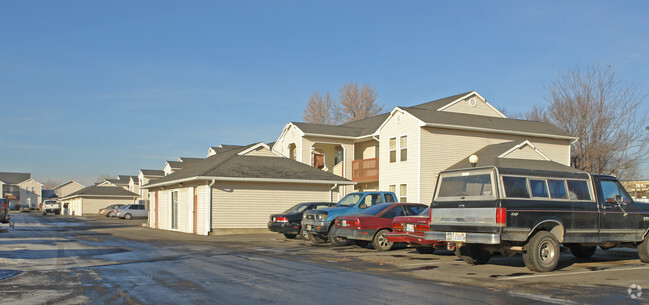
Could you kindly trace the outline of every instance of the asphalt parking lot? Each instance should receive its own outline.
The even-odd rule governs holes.
[[[404,247],[384,252],[354,246],[334,247],[327,245],[313,245],[310,241],[287,239],[282,235],[273,233],[239,235],[203,236],[151,229],[142,225],[146,220],[125,220],[101,217],[78,217],[30,215],[16,217],[16,228],[0,233],[0,263],[8,269],[26,272],[42,272],[46,270],[57,270],[58,266],[66,266],[63,270],[76,270],[80,268],[96,268],[118,264],[115,260],[137,260],[148,264],[175,256],[184,257],[188,255],[198,258],[212,248],[258,256],[326,266],[340,270],[372,274],[391,279],[434,285],[447,285],[451,287],[472,287],[485,288],[491,291],[543,302],[564,304],[577,303],[627,303],[648,304],[649,298],[641,293],[641,287],[649,287],[648,273],[649,265],[640,263],[635,249],[620,249],[598,250],[591,259],[578,259],[563,250],[558,270],[546,273],[533,273],[526,268],[520,256],[510,258],[495,256],[485,265],[471,266],[456,258],[450,251],[440,250],[433,254],[420,254],[411,248]],[[38,240],[38,244],[29,242]]]

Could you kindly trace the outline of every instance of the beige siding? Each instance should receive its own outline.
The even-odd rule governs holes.
[[[78,216],[84,215],[83,214],[83,206],[82,202],[83,202],[82,198],[76,198],[69,200],[68,204],[68,208],[67,215]]]
[[[378,157],[378,142],[375,140],[369,140],[371,141],[359,142],[354,144],[355,155],[354,160],[366,159],[370,159]]]
[[[281,212],[298,203],[312,201],[329,201],[329,185],[270,183],[221,183],[217,182],[212,189],[212,224],[213,230],[226,229],[261,229],[266,228],[269,214]]]
[[[72,181],[72,182],[60,187],[55,190],[55,194],[59,197],[64,197],[83,188],[84,188],[84,186],[74,181]]]
[[[496,117],[503,117],[483,100],[477,96],[470,96],[446,108],[441,111],[446,111],[451,112],[478,115]],[[473,98],[477,104],[472,107],[469,101]]]
[[[98,215],[99,210],[113,204],[133,204],[134,202],[133,198],[111,197],[94,198],[92,197],[78,197],[72,199],[69,201],[68,212],[69,215],[79,216],[86,215]]]
[[[523,146],[523,147],[516,149],[504,156],[502,157],[505,158],[519,159],[538,160],[547,160],[531,147],[528,145]]]
[[[553,161],[567,165],[569,165],[569,140],[556,140],[519,136],[456,130],[436,128],[422,128],[421,143],[422,154],[421,157],[421,202],[431,202],[438,173],[488,145],[497,144],[510,141],[517,141],[516,145],[528,140],[533,144],[544,154]]]
[[[42,191],[42,184],[32,179],[27,180],[22,182],[18,184],[20,191],[20,203],[23,208],[28,206],[32,209],[36,209],[42,201],[41,197]]]
[[[389,119],[380,131],[379,177],[380,187],[381,190],[389,190],[389,185],[397,185],[397,196],[401,196],[398,185],[403,184],[407,184],[407,201],[412,202],[419,202],[419,177],[418,175],[420,167],[419,162],[419,140],[420,128],[417,120],[405,113],[398,113],[389,118]],[[400,136],[407,135],[407,161],[400,161]],[[390,138],[396,138],[397,144],[397,155],[396,162],[390,163],[390,153],[389,144]]]
[[[275,157],[279,157],[273,153],[269,150],[264,147],[260,147],[256,149],[245,154],[247,156],[256,156]]]
[[[282,154],[287,157],[290,157],[289,144],[295,144],[296,148],[296,161],[308,164],[309,159],[307,157],[306,160],[301,152],[305,150],[302,146],[302,142],[301,131],[297,128],[291,125],[288,128],[286,132],[277,142],[273,147],[276,151]],[[306,162],[302,160],[308,161]]]

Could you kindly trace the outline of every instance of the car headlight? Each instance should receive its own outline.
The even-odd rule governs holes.
[[[318,220],[323,220],[327,217],[327,213],[319,213],[314,216],[316,216],[315,219]]]

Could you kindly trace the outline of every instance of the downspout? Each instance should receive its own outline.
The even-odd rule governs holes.
[[[204,235],[209,235],[209,234],[212,230],[212,226],[211,228],[212,222],[212,187],[215,183],[215,179],[212,179],[211,183],[208,186],[208,211],[206,219],[207,223],[205,226],[206,234]]]
[[[329,192],[330,194],[330,202],[333,202],[333,190],[338,187],[338,186],[337,182],[332,188],[331,187]]]

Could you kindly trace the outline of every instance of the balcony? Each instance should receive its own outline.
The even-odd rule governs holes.
[[[360,183],[375,182],[379,182],[379,165],[378,158],[368,159],[356,160],[352,161],[352,181]]]

